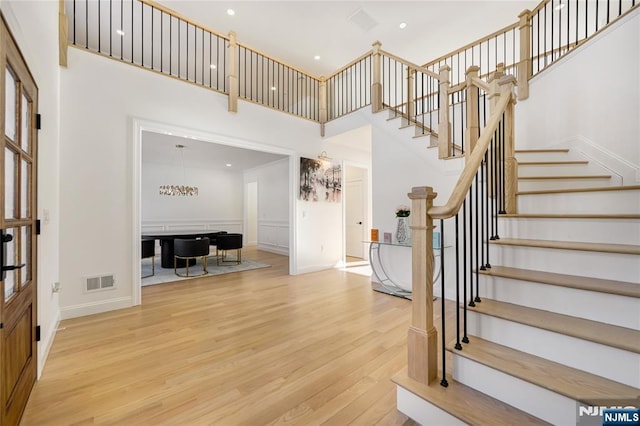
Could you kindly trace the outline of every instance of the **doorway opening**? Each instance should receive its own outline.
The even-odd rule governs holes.
[[[363,265],[368,263],[369,257],[368,252],[367,235],[371,218],[370,207],[369,186],[369,170],[364,167],[356,165],[345,164],[345,187],[344,204],[345,208],[344,219],[344,263],[347,267]]]

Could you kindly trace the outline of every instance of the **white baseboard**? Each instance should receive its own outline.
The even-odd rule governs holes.
[[[622,177],[623,184],[628,185],[640,183],[640,165],[634,164],[604,147],[585,137],[579,135],[562,142],[562,145],[570,148],[580,153],[589,159],[605,168]]]
[[[133,306],[132,297],[129,296],[123,297],[75,305],[60,308],[61,319],[63,320],[100,313],[126,308]]]
[[[269,252],[286,256],[289,256],[289,248],[265,243],[258,243],[257,245],[257,249],[262,251],[266,251]]]
[[[41,376],[47,359],[53,343],[61,318],[60,311],[58,310],[52,322],[52,324],[45,336],[41,336],[41,340],[38,346],[38,359],[37,378],[39,379]]]

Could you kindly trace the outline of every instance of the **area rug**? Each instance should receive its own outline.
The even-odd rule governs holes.
[[[243,259],[239,265],[235,263],[217,266],[215,257],[208,259],[207,266],[208,273],[205,277],[243,271],[270,267],[271,265],[248,259]],[[162,268],[160,265],[160,256],[155,256],[155,275],[141,279],[141,285],[144,286],[159,284],[198,277],[180,277],[174,274],[174,268]],[[143,277],[152,273],[151,258],[142,260],[141,272]],[[196,264],[189,267],[190,273],[198,274],[202,272],[202,262],[199,258]],[[185,274],[185,268],[178,268],[178,273]]]

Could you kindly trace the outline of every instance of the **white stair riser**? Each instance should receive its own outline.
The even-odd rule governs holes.
[[[541,419],[555,425],[568,425],[576,423],[576,401],[572,399],[491,368],[459,355],[454,350],[453,365],[453,377],[457,381]]]
[[[570,152],[516,152],[515,156],[518,162],[546,161],[561,161],[584,160],[585,158],[581,156],[576,152],[568,151]]]
[[[640,283],[640,256],[636,255],[570,250],[515,246],[502,246],[495,244],[490,244],[490,260],[491,264],[566,274]]]
[[[590,164],[567,164],[545,165],[533,165],[519,164],[518,169],[518,177],[545,176],[575,176],[599,174],[611,174],[607,170]]]
[[[525,180],[519,179],[517,190],[520,191],[545,190],[552,189],[572,189],[581,188],[602,187],[620,185],[621,183],[616,179],[612,178],[610,179],[570,179],[552,180],[548,179],[542,180]]]
[[[640,387],[640,355],[635,353],[572,337],[491,316],[478,313],[468,310],[468,333],[490,341],[544,358],[625,384],[636,387]]]
[[[424,425],[442,425],[461,426],[466,424],[454,416],[426,401],[400,386],[397,386],[397,410],[404,414],[419,424]]]
[[[634,191],[628,190],[624,191],[582,192],[575,193],[528,195],[521,195],[517,196],[518,213],[549,213],[553,214],[570,213],[580,214],[585,213],[624,214],[640,214],[640,190]]]
[[[480,296],[500,301],[587,319],[634,329],[640,329],[640,299],[636,298],[543,284],[500,277],[493,277],[480,275]]]
[[[499,218],[498,223],[499,236],[503,238],[552,240],[562,241],[595,242],[613,244],[638,244],[640,233],[640,219],[551,219]]]

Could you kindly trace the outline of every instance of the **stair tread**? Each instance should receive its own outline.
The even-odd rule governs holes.
[[[533,282],[598,292],[640,298],[640,284],[621,281],[555,273],[501,266],[492,265],[492,268],[479,272],[482,274],[487,275]]]
[[[614,214],[594,213],[572,214],[568,213],[560,214],[538,213],[520,213],[518,214],[501,214],[499,218],[537,218],[566,219],[640,219],[640,214]]]
[[[562,175],[558,176],[519,176],[517,180],[568,180],[589,179],[609,179],[613,176],[609,175]]]
[[[640,354],[640,331],[628,328],[613,325],[557,313],[489,299],[484,299],[473,307],[468,307],[469,310],[546,330],[621,349]]]
[[[597,243],[591,242],[557,241],[549,240],[523,239],[516,239],[502,238],[498,240],[492,240],[491,244],[520,246],[559,249],[586,251],[602,252],[624,254],[640,255],[640,245],[620,244]]]
[[[449,386],[445,388],[440,385],[438,379],[428,386],[409,378],[406,367],[392,378],[393,382],[468,424],[485,424],[510,426],[515,425],[546,425],[547,423],[537,418],[465,385],[448,378]]]
[[[634,399],[638,396],[638,389],[624,384],[571,367],[473,336],[470,336],[470,343],[464,345],[462,350],[453,349],[455,341],[449,345],[448,350],[456,355],[462,356],[535,385],[545,388],[575,400],[592,405],[599,405],[598,400],[613,398]]]
[[[589,162],[585,160],[569,160],[567,161],[528,161],[518,162],[518,166],[545,166],[550,165],[548,166],[561,165],[587,165]]]
[[[615,191],[640,190],[640,185],[625,185],[623,186],[611,186],[599,187],[579,188],[557,189],[544,189],[540,190],[518,191],[515,195],[531,195],[554,194],[574,193],[583,192],[592,192]]]
[[[518,153],[568,153],[569,149],[562,148],[560,149],[521,149],[519,150],[517,149],[513,152]]]

